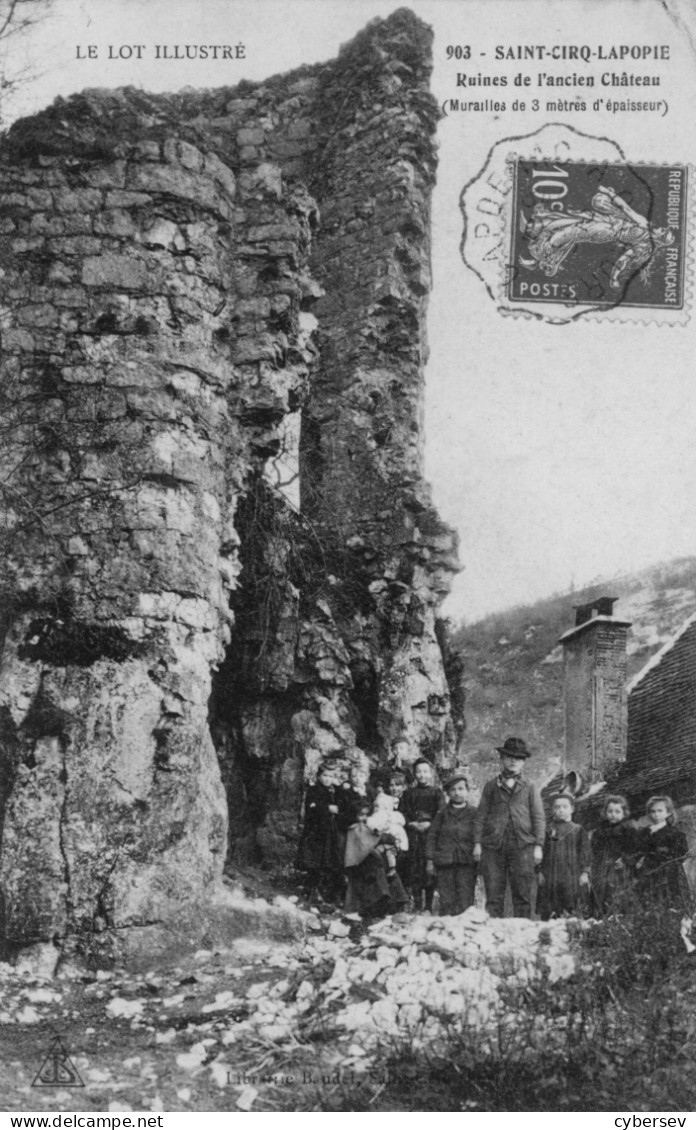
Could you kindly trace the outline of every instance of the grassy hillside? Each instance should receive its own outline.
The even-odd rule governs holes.
[[[529,775],[540,783],[546,781],[558,768],[563,747],[563,663],[559,637],[575,623],[573,606],[606,595],[619,597],[613,614],[632,622],[628,645],[628,678],[632,677],[696,609],[696,557],[688,557],[654,566],[641,572],[603,580],[571,593],[558,594],[529,606],[517,607],[488,617],[476,623],[459,627],[453,634],[453,646],[461,652],[465,664],[466,718],[465,752],[471,767],[473,780],[478,787],[498,764],[492,749],[509,735],[522,736],[535,754],[528,767]]]

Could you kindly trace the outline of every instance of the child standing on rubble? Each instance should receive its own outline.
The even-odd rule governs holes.
[[[581,912],[583,901],[589,890],[590,850],[588,834],[582,826],[572,821],[574,802],[571,796],[561,795],[553,800],[551,824],[547,831],[542,862],[537,876],[538,888],[537,909],[542,920],[568,915],[576,915]]]
[[[432,880],[436,876],[440,899],[440,915],[458,915],[474,904],[477,865],[473,859],[475,810],[468,805],[468,780],[465,773],[458,771],[449,778],[445,785],[448,801],[447,805],[436,813],[427,835],[426,846],[426,872]]]
[[[636,844],[637,854],[636,872],[638,876],[637,891],[642,903],[647,907],[656,907],[688,913],[690,906],[690,894],[687,880],[682,864],[688,853],[688,843],[685,835],[676,826],[676,816],[673,802],[669,796],[653,796],[646,804],[646,814],[650,823],[638,833]]]
[[[432,912],[435,884],[435,875],[427,871],[426,839],[432,823],[440,808],[444,806],[444,796],[441,789],[433,785],[433,771],[431,763],[426,758],[419,758],[414,765],[415,784],[405,792],[401,800],[400,808],[405,818],[409,845],[408,857],[410,890],[414,901],[414,909],[417,913],[425,907],[426,912]]]
[[[344,862],[345,834],[354,811],[344,790],[340,788],[337,768],[327,760],[318,768],[316,782],[307,789],[304,811],[304,825],[299,845],[296,865],[298,870],[305,872],[304,891],[306,897],[311,901],[318,896],[333,904],[342,901],[344,889]]]
[[[630,888],[637,847],[637,831],[629,822],[630,813],[627,800],[623,796],[611,795],[604,802],[601,821],[591,835],[591,881],[594,912],[600,916],[605,916],[620,908]]]

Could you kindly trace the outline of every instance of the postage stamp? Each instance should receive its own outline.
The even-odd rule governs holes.
[[[614,141],[583,134],[568,125],[550,124],[531,135],[504,139],[490,150],[484,169],[464,187],[460,202],[464,224],[461,251],[465,264],[481,278],[502,314],[529,316],[560,324],[588,317],[612,321],[647,321],[679,326],[689,320],[691,292],[690,281],[693,235],[690,213],[690,170],[685,164],[632,164]]]
[[[514,164],[511,246],[507,285],[510,301],[563,302],[599,307],[624,306],[682,310],[684,302],[684,275],[688,168],[679,165],[665,166],[517,160]]]

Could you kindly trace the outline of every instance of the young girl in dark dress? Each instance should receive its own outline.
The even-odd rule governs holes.
[[[435,876],[428,873],[426,847],[427,836],[434,817],[446,801],[441,790],[432,784],[433,771],[431,763],[423,757],[414,763],[415,784],[405,792],[400,802],[400,810],[405,817],[409,846],[408,858],[409,862],[409,883],[415,911],[422,910],[425,903],[425,911],[432,912],[433,901],[435,890]]]
[[[612,795],[606,798],[603,808],[602,820],[591,836],[591,879],[594,914],[605,916],[620,908],[628,895],[630,888],[636,856],[638,831],[627,822],[630,814],[625,797]]]
[[[646,811],[650,824],[639,832],[637,842],[638,859],[636,865],[638,879],[637,890],[642,903],[647,907],[663,906],[668,909],[686,913],[690,910],[690,892],[682,864],[688,853],[688,845],[685,835],[675,827],[676,817],[673,803],[668,796],[654,796],[647,802]]]
[[[316,784],[308,787],[305,799],[304,825],[299,845],[296,865],[298,870],[306,872],[304,887],[305,896],[311,901],[318,896],[331,903],[342,901],[344,885],[344,861],[345,833],[354,815],[354,807],[343,789],[339,788],[337,770],[329,761],[319,767]]]
[[[581,912],[583,897],[589,887],[590,852],[588,835],[583,827],[572,822],[574,803],[571,796],[557,796],[553,803],[551,824],[547,831],[541,868],[537,878],[539,891],[537,903],[538,912],[543,920],[564,915],[575,915]]]

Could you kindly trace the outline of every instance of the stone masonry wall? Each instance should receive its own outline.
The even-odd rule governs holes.
[[[6,947],[49,944],[107,961],[133,945],[156,950],[164,931],[187,915],[193,930],[221,874],[226,853],[278,862],[291,856],[304,781],[329,751],[356,762],[387,762],[400,738],[411,760],[421,751],[444,763],[454,755],[454,735],[434,620],[456,563],[453,537],[434,514],[421,476],[423,327],[429,280],[429,195],[434,176],[434,104],[428,92],[430,31],[404,10],[368,28],[332,63],[231,90],[153,96],[132,90],[85,92],[13,127],[0,152],[0,258],[2,262],[2,382],[0,388],[4,648],[0,662],[0,742],[3,833],[0,866]],[[285,445],[285,421],[302,413],[301,513],[267,483],[268,466]]]

